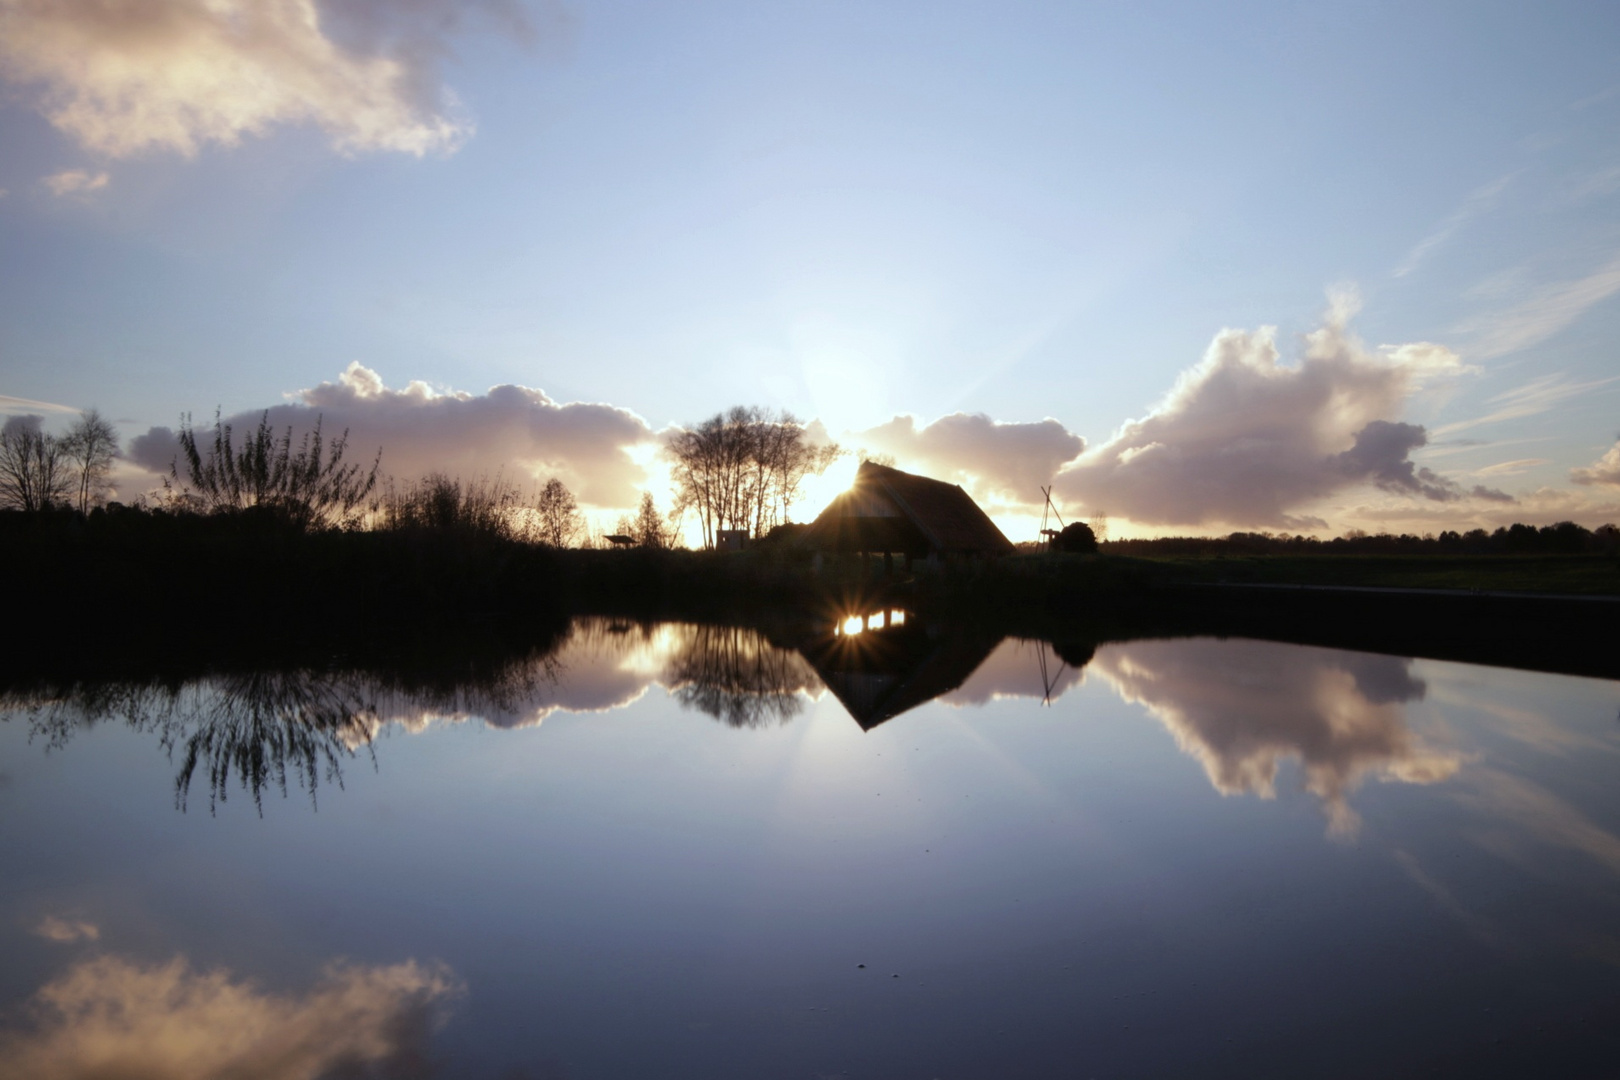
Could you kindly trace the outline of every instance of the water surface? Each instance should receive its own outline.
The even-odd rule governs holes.
[[[1191,638],[1092,644],[1005,639],[888,613],[789,639],[746,628],[579,619],[559,642],[456,679],[382,670],[250,670],[165,682],[14,687],[0,732],[0,994],[7,1023],[0,1076],[84,1076],[102,1062],[169,1076],[211,1076],[252,1061],[256,1076],[680,1077],[1345,1076],[1607,1075],[1620,1006],[1620,683],[1250,640]]]

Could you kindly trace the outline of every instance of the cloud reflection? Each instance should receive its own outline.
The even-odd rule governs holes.
[[[1424,697],[1426,685],[1411,674],[1409,659],[1243,640],[1183,639],[1133,642],[1102,647],[1090,666],[1128,702],[1141,704],[1165,725],[1185,752],[1198,759],[1218,792],[1274,797],[1279,762],[1292,757],[1304,770],[1304,787],[1323,802],[1333,835],[1353,836],[1360,823],[1347,798],[1368,776],[1424,785],[1450,778],[1459,768],[1460,757],[1425,746],[1407,727],[1404,704]]]
[[[1072,649],[1037,640],[1009,638],[1002,641],[960,687],[940,697],[940,701],[956,706],[981,706],[996,700],[1019,698],[1056,702],[1065,692],[1083,683],[1083,670],[1090,658],[1090,648]]]
[[[90,1078],[161,1077],[167,1080],[211,1080],[225,1076],[247,1080],[307,1080],[334,1075],[392,1077],[428,1075],[427,1042],[445,1004],[462,989],[447,969],[410,962],[380,967],[334,965],[304,994],[274,995],[225,971],[198,972],[183,957],[150,967],[114,956],[103,956],[78,964],[40,990],[32,1001],[32,1028],[0,1035],[0,1080],[86,1080]]]

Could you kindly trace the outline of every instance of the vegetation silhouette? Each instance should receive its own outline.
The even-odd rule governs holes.
[[[54,750],[65,747],[78,731],[114,721],[155,737],[179,767],[174,782],[175,805],[184,812],[198,777],[206,782],[212,814],[236,787],[247,793],[262,817],[264,792],[272,787],[287,795],[290,781],[308,792],[313,807],[322,781],[342,788],[344,767],[363,752],[371,756],[377,738],[390,722],[415,722],[429,716],[467,716],[514,709],[556,680],[554,653],[562,639],[561,634],[512,653],[442,653],[436,664],[403,663],[396,666],[275,667],[274,663],[184,677],[137,679],[87,679],[15,683],[0,690],[0,712],[27,716],[32,736]]]
[[[62,441],[42,430],[42,417],[33,415],[11,417],[0,429],[0,507],[26,512],[41,512],[66,502],[70,489],[69,459]]]
[[[277,439],[265,411],[256,429],[235,447],[232,428],[216,414],[211,440],[202,446],[188,416],[183,417],[178,435],[180,453],[170,471],[174,497],[207,513],[253,510],[270,513],[302,529],[357,525],[363,502],[375,487],[382,454],[380,447],[369,471],[357,464],[343,462],[348,432],[324,445],[320,417],[294,450],[291,426]],[[187,469],[183,478],[179,469],[182,459]]]

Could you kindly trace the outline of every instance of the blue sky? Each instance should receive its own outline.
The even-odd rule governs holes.
[[[1620,8],[1603,4],[456,4],[443,0],[262,0],[288,20],[259,31],[195,0],[118,4],[0,0],[0,291],[0,392],[10,413],[99,405],[131,437],[192,414],[257,412],[362,365],[395,390],[413,381],[478,397],[501,383],[542,390],[550,403],[607,403],[640,419],[642,448],[593,445],[617,480],[594,485],[607,511],[638,483],[657,488],[656,432],[741,402],[781,407],[916,470],[957,478],[1012,522],[1053,475],[1074,513],[1103,509],[1126,530],[1442,528],[1516,520],[1620,520],[1620,356]],[[482,464],[591,482],[579,447],[538,436],[488,444]],[[1224,395],[1220,366],[1195,369],[1221,330],[1275,326],[1280,374],[1253,348],[1236,360],[1253,391]],[[1424,428],[1372,465],[1350,453],[1373,421]],[[955,413],[989,417],[972,452],[914,434]],[[1336,359],[1302,360],[1334,297],[1360,296],[1335,338]],[[433,460],[432,440],[383,450],[403,467]],[[1378,346],[1439,345],[1419,366]],[[909,413],[913,436],[865,434]],[[235,85],[244,55],[258,65],[247,89]],[[358,398],[345,421],[370,433]],[[411,424],[378,422],[399,441]]]

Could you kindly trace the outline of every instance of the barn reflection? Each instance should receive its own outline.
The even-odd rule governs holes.
[[[912,617],[902,609],[886,607],[839,616],[820,634],[800,645],[801,651],[823,683],[865,731],[961,687],[985,661],[1002,638],[967,624],[929,622]]]

